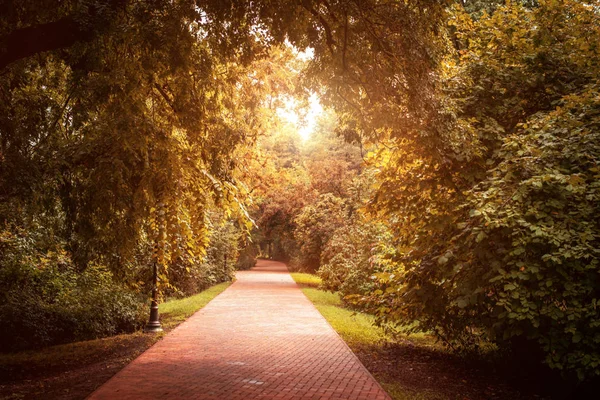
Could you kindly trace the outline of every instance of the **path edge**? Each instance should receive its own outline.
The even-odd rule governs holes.
[[[334,333],[352,355],[358,362],[358,363],[368,376],[370,376],[377,385],[381,390],[388,398],[389,400],[393,400],[392,398],[379,382],[373,375],[366,367],[337,331],[333,327],[329,322],[318,309],[314,304],[304,293],[301,286],[295,281],[291,275],[289,268],[287,264],[282,262],[285,266],[288,272],[294,283],[298,288],[310,304],[317,312],[326,323],[330,330],[334,332]]]
[[[186,323],[190,319],[200,313],[208,307],[213,301],[224,293],[232,287],[235,283],[237,279],[234,277],[231,282],[233,282],[228,287],[212,299],[206,304],[188,317],[182,322],[174,328],[165,334],[158,340],[153,344],[136,357],[131,360],[122,368],[105,381],[93,391],[86,396],[83,400],[88,400],[92,398],[100,389],[116,378],[117,375],[129,368],[132,363],[141,357],[147,352],[162,342],[166,337]],[[152,334],[151,332],[146,334]]]

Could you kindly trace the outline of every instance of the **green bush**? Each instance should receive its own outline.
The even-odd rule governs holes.
[[[3,254],[0,264],[0,285],[3,289],[0,296],[0,351],[12,351],[74,341],[101,337],[135,330],[143,324],[146,316],[146,308],[144,298],[114,281],[111,273],[103,266],[91,265],[83,272],[76,271],[68,253],[63,250],[42,252],[36,249],[31,237],[19,232],[5,230],[0,233],[0,248]]]
[[[238,259],[235,267],[239,270],[247,270],[252,268],[256,265],[257,259],[259,253],[259,249],[257,245],[253,243],[249,242],[244,244],[239,253]]]
[[[211,227],[208,246],[205,255],[193,255],[181,250],[179,257],[168,267],[166,278],[169,284],[162,287],[163,295],[181,297],[195,294],[215,284],[233,279],[237,263],[239,251],[238,247],[241,235],[240,229],[231,221],[223,220],[221,216],[215,213],[210,215]]]
[[[452,292],[452,302],[466,314],[480,309],[478,324],[486,329],[488,336],[500,343],[522,336],[537,344],[546,353],[546,361],[551,367],[575,371],[582,378],[587,375],[600,375],[600,314],[597,307],[600,303],[600,212],[600,84],[594,84],[579,95],[570,96],[557,110],[530,118],[517,135],[506,137],[500,156],[504,159],[473,195],[469,222],[464,227],[464,250],[455,252],[457,264],[462,266],[458,275],[463,283],[461,290]],[[490,265],[486,272],[482,272],[481,265]],[[480,323],[493,318],[494,324]]]
[[[294,236],[299,246],[298,254],[292,261],[293,267],[303,271],[315,272],[321,265],[321,254],[329,240],[337,229],[344,225],[347,215],[346,208],[343,200],[329,193],[320,196],[318,201],[305,207],[296,219],[296,227]]]
[[[239,253],[238,244],[241,236],[241,232],[232,221],[227,221],[218,225],[214,225],[210,237],[210,243],[204,263],[210,271],[208,277],[212,284],[233,280]]]
[[[385,244],[391,242],[391,237],[384,225],[367,222],[357,218],[349,221],[347,225],[336,230],[322,252],[321,259],[322,264],[317,273],[322,280],[322,287],[331,291],[339,291],[343,297],[355,295],[363,295],[372,291],[375,284],[371,278],[375,272],[381,272],[383,267],[389,262],[389,253],[394,250]]]
[[[555,111],[534,116],[516,134],[506,138],[500,156],[504,158],[485,181],[473,193],[469,200],[467,221],[461,223],[442,254],[438,254],[433,264],[400,264],[379,275],[377,290],[363,299],[363,303],[383,321],[396,324],[417,320],[416,330],[433,331],[454,348],[471,349],[483,341],[491,341],[502,347],[536,356],[541,352],[547,364],[553,368],[577,375],[580,380],[600,375],[600,235],[600,85],[593,85],[580,95],[572,96]]]
[[[529,361],[545,361],[551,367],[582,380],[600,376],[600,218],[600,62],[600,14],[582,1],[540,1],[538,7],[528,9],[519,2],[507,2],[492,14],[473,19],[463,12],[451,13],[459,50],[444,65],[443,73],[446,111],[454,114],[450,125],[439,132],[441,139],[433,151],[412,159],[417,149],[425,149],[426,140],[395,154],[382,152],[379,189],[371,208],[387,216],[399,247],[394,267],[378,275],[378,287],[362,302],[385,323],[433,333],[454,349],[473,351],[491,342],[515,355],[527,350]]]
[[[454,14],[461,51],[446,65],[448,105],[454,102],[459,119],[453,127],[455,150],[445,152],[448,161],[403,164],[409,153],[387,169],[386,193],[379,193],[379,205],[383,204],[394,227],[400,249],[396,266],[380,274],[377,288],[362,303],[379,316],[381,321],[435,334],[456,350],[472,350],[491,342],[514,353],[527,351],[533,361],[544,359],[549,366],[581,380],[600,377],[600,218],[600,91],[599,72],[600,14],[580,1],[539,1],[539,7],[528,9],[516,2],[508,2],[492,15],[473,20],[463,13]]]

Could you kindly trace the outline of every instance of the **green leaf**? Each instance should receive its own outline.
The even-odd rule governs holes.
[[[473,217],[481,215],[481,212],[479,210],[475,209],[471,210],[469,214],[471,218],[472,217]]]

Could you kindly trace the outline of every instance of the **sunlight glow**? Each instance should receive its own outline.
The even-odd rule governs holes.
[[[297,51],[296,49],[297,55],[297,57],[303,61],[312,60],[314,57],[314,49],[310,47],[307,47],[306,49],[302,51]]]
[[[315,93],[312,93],[309,99],[308,107],[301,107],[298,101],[293,98],[288,99],[284,101],[285,106],[277,109],[277,115],[284,121],[295,127],[303,140],[307,140],[315,128],[319,115],[322,113],[323,109],[318,97]]]

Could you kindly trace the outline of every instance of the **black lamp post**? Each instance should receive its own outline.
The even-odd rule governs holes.
[[[150,310],[150,315],[149,320],[144,329],[144,332],[151,333],[160,332],[163,330],[160,323],[159,318],[158,305],[157,280],[157,264],[158,263],[154,262],[153,269],[153,281],[152,298]]]

